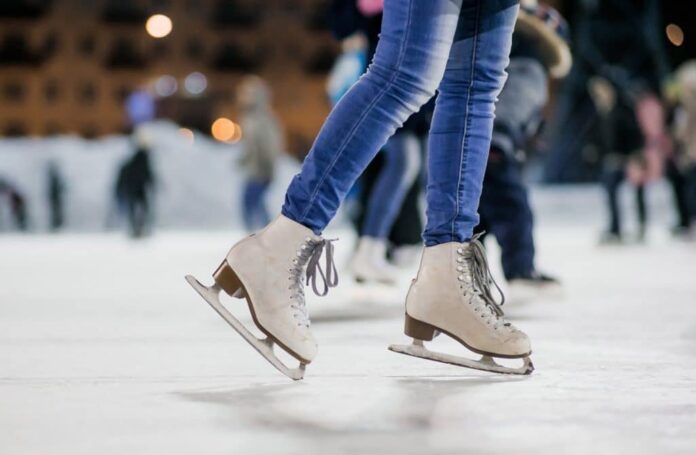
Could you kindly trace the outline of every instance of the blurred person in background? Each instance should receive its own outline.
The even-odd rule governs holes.
[[[617,102],[636,108],[639,104],[652,98],[659,99],[662,85],[670,73],[667,57],[662,43],[663,37],[660,25],[659,0],[576,0],[568,4],[573,16],[573,48],[575,63],[569,76],[560,87],[558,99],[549,123],[548,138],[550,153],[545,166],[546,180],[554,182],[580,181],[593,180],[596,176],[596,170],[591,167],[593,162],[589,144],[604,148],[599,123],[603,121],[597,114],[597,109],[588,89],[589,81],[597,76],[607,80],[620,98]],[[655,156],[645,153],[643,162],[649,167],[647,173],[653,178],[660,174],[662,155],[667,151],[663,150]],[[666,133],[662,124],[662,137]]]
[[[14,224],[14,228],[20,231],[27,231],[29,227],[27,212],[26,202],[24,197],[18,189],[8,181],[0,177],[0,203],[5,202],[9,209],[10,215]]]
[[[680,153],[675,161],[685,177],[685,204],[689,219],[693,220],[696,215],[696,59],[686,62],[679,67],[675,74],[677,90],[678,105],[674,122],[675,137]]]
[[[418,178],[421,174],[423,147],[423,130],[427,134],[428,126],[419,128],[428,109],[424,109],[410,118],[385,144],[376,160],[371,162],[358,181],[357,188],[359,203],[353,214],[359,237],[356,250],[349,266],[357,282],[376,282],[395,285],[399,274],[398,269],[387,260],[387,253],[390,236],[395,229],[403,237],[401,225],[413,233],[411,241],[420,248],[420,233],[421,229],[420,212],[417,204],[421,186]],[[371,61],[377,46],[382,20],[383,0],[334,0],[331,6],[329,23],[337,38],[342,40],[343,53],[335,65],[328,83],[329,96],[333,104],[337,103],[343,95],[359,78],[367,68],[367,62]],[[406,216],[414,210],[416,215],[405,223],[396,223],[397,217]],[[410,198],[408,207],[403,207],[409,193],[416,193]]]
[[[639,94],[636,106],[636,115],[644,139],[643,152],[643,159],[646,163],[643,168],[643,181],[648,182],[653,181],[664,173],[673,190],[673,197],[672,201],[678,218],[677,223],[670,231],[675,238],[688,238],[691,226],[691,221],[688,211],[688,205],[686,199],[686,185],[685,178],[678,163],[678,149],[675,149],[674,140],[668,127],[668,112],[665,107],[665,103],[648,88],[648,93]],[[629,179],[631,170],[629,166]]]
[[[140,238],[146,235],[153,224],[153,202],[155,187],[155,177],[150,157],[150,150],[152,146],[152,139],[146,125],[154,120],[157,112],[155,99],[148,86],[144,86],[128,94],[124,105],[128,124],[131,130],[131,142],[133,149],[133,153],[118,169],[114,191],[117,214],[126,216],[129,234],[133,238]],[[107,225],[111,222],[108,218]]]
[[[622,239],[620,212],[618,207],[617,192],[621,182],[627,179],[637,188],[637,200],[640,225],[638,239],[644,236],[647,217],[644,201],[644,185],[662,176],[665,159],[671,156],[671,142],[666,126],[665,111],[660,98],[662,85],[670,74],[659,28],[659,3],[655,0],[580,0],[574,4],[578,11],[575,24],[574,47],[576,64],[562,91],[556,110],[551,146],[553,151],[547,169],[555,173],[572,162],[568,154],[579,152],[573,148],[584,140],[583,135],[590,131],[596,134],[602,155],[602,170],[611,219],[609,228],[602,236],[603,241],[614,242]],[[591,109],[584,109],[581,101],[589,98]]]
[[[279,122],[272,110],[270,89],[264,81],[256,76],[249,76],[240,83],[237,94],[241,118],[243,156],[240,163],[246,174],[246,180],[244,184],[242,202],[243,219],[245,227],[248,231],[252,231],[270,223],[270,217],[265,200],[267,192],[274,178],[276,162],[284,148],[283,132]]]
[[[131,237],[138,238],[145,236],[153,225],[152,202],[154,197],[155,179],[150,157],[150,139],[146,131],[140,127],[135,133],[133,138],[135,149],[132,155],[121,166],[118,173],[115,191],[115,195],[118,206],[125,210]]]
[[[537,270],[535,263],[535,249],[533,233],[534,220],[527,189],[522,176],[522,166],[526,156],[525,150],[540,131],[543,120],[543,110],[547,103],[549,79],[559,79],[565,77],[571,68],[572,58],[567,42],[569,31],[566,21],[555,9],[528,0],[522,2],[513,38],[510,64],[507,69],[508,79],[496,105],[496,114],[491,145],[479,208],[480,223],[475,232],[487,232],[495,237],[501,248],[502,268],[513,298],[520,300],[530,291],[548,290],[559,286],[558,280]]]
[[[634,189],[638,226],[637,240],[643,241],[647,227],[647,209],[645,197],[645,163],[642,157],[643,137],[635,113],[633,103],[627,102],[625,98],[619,97],[611,84],[604,78],[595,78],[589,81],[588,89],[595,104],[600,121],[598,125],[602,163],[602,180],[606,195],[609,214],[609,226],[601,236],[600,241],[606,244],[622,242],[623,238],[622,221],[619,192],[622,183],[628,179]]]
[[[49,212],[49,229],[54,232],[60,230],[63,226],[65,222],[64,211],[64,200],[65,186],[64,181],[56,163],[50,162],[47,169],[47,197]]]

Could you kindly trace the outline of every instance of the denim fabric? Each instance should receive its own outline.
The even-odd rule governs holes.
[[[477,228],[477,232],[485,231],[494,235],[501,248],[501,259],[504,275],[508,280],[518,277],[529,276],[535,269],[535,248],[533,234],[534,221],[527,190],[522,178],[520,165],[510,154],[493,148],[487,166],[479,209],[481,216],[481,222]]]
[[[439,94],[430,135],[427,195],[427,224],[424,234],[426,245],[469,240],[478,221],[477,209],[492,131],[495,101],[505,81],[505,68],[508,64],[512,32],[517,12],[517,0],[386,0],[381,35],[375,56],[368,70],[335,107],[322,128],[300,172],[290,184],[282,211],[284,215],[320,233],[335,214],[341,202],[355,181],[378,151],[411,114],[415,112],[439,90]]]
[[[375,238],[386,239],[390,232],[402,206],[405,197],[418,175],[421,167],[421,146],[417,137],[412,133],[402,129],[392,136],[383,149],[384,163],[370,194],[362,227],[361,235]]]
[[[245,227],[249,232],[264,226],[270,222],[270,218],[265,203],[265,196],[270,184],[267,180],[249,179],[245,184],[243,191],[243,202],[242,206],[243,212],[243,219]]]

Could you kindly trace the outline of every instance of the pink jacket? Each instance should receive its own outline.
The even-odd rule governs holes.
[[[368,17],[376,15],[383,11],[384,4],[384,0],[358,0],[357,3],[358,8],[362,14]]]

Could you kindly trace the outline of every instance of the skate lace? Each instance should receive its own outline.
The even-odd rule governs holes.
[[[303,270],[307,285],[311,285],[313,292],[320,297],[328,294],[329,289],[338,285],[338,275],[334,260],[334,247],[333,242],[338,239],[327,239],[315,240],[307,237],[293,259],[289,277],[290,283],[289,289],[293,292],[290,297],[295,301],[290,306],[296,311],[295,316],[299,324],[309,328],[310,322],[305,302]],[[325,251],[325,266],[323,269],[320,263],[321,255]],[[317,278],[320,278],[324,288],[320,291],[317,285]]]
[[[459,264],[457,268],[459,272],[469,272],[471,279],[469,284],[464,273],[460,274],[458,279],[470,285],[470,291],[474,294],[469,301],[471,305],[475,300],[484,302],[483,308],[477,306],[473,311],[481,313],[481,317],[485,319],[487,323],[493,323],[495,329],[502,325],[514,329],[512,325],[505,320],[502,306],[506,300],[503,292],[491,273],[486,253],[485,248],[479,239],[484,233],[475,235],[471,240],[467,248],[457,248],[459,256],[457,260]],[[500,298],[500,302],[494,298],[491,284],[495,287]]]

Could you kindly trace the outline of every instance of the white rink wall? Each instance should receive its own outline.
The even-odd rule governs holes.
[[[66,231],[101,231],[122,226],[123,222],[116,215],[113,191],[119,166],[133,150],[130,136],[111,136],[89,141],[71,135],[41,139],[0,139],[0,177],[10,181],[26,198],[29,212],[30,230],[34,232],[46,231],[48,224],[47,193],[47,170],[50,162],[55,162],[65,182]],[[192,145],[178,131],[178,125],[168,122],[155,122],[144,127],[151,146],[151,158],[157,181],[155,220],[158,228],[173,229],[205,228],[210,229],[241,228],[240,211],[241,188],[244,181],[243,170],[235,163],[241,156],[241,145],[222,144],[198,132]],[[606,206],[603,193],[598,185],[537,186],[531,191],[538,224],[549,222],[569,226],[586,225],[589,218],[599,231],[606,225]],[[661,228],[674,224],[675,217],[670,189],[664,181],[649,186],[648,197],[650,225]],[[267,206],[274,216],[280,209],[287,186],[295,173],[299,171],[300,163],[286,154],[278,163],[276,179],[267,198]],[[635,204],[632,192],[627,185],[621,193],[628,231],[635,225]],[[9,228],[8,207],[0,200],[0,232]],[[344,214],[340,212],[333,225],[340,226],[345,223]]]
[[[0,140],[0,178],[8,181],[19,190],[26,199],[31,231],[45,231],[48,224],[47,193],[47,170],[51,162],[55,162],[65,183],[66,230],[74,231],[99,231],[118,224],[113,194],[118,169],[134,148],[130,136],[111,136],[89,141],[72,135],[44,139],[29,138]],[[157,226],[170,228],[213,227],[226,228],[239,226],[241,188],[244,181],[243,171],[235,164],[241,156],[241,146],[219,143],[197,132],[193,145],[179,133],[177,125],[167,122],[157,122],[144,127],[151,146],[151,159],[157,181],[155,212]],[[284,191],[293,175],[299,170],[299,163],[287,155],[278,164],[277,178],[269,195],[268,208],[280,207]],[[8,228],[7,205],[0,203],[0,230]]]

